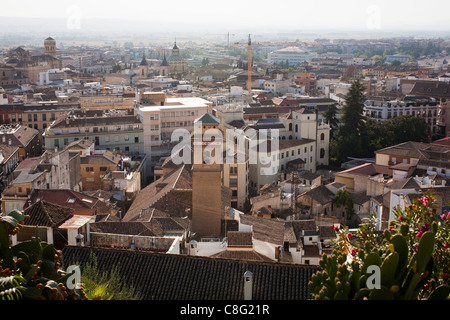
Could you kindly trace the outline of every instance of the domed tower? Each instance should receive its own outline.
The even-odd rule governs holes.
[[[176,75],[178,75],[183,73],[188,70],[187,69],[187,64],[186,62],[180,53],[180,52],[175,40],[174,46],[172,50],[172,54],[170,55],[168,59],[168,63],[170,67],[170,73]]]
[[[143,54],[143,57],[141,62],[139,66],[139,77],[142,78],[147,78],[148,76],[149,70],[149,66],[147,61],[145,57],[145,54]]]
[[[53,38],[49,37],[44,41],[44,54],[47,55],[54,56],[52,57],[56,58],[56,42]]]
[[[168,62],[167,61],[165,53],[164,52],[164,57],[162,62],[160,66],[160,75],[163,76],[169,76],[170,72],[170,67]]]

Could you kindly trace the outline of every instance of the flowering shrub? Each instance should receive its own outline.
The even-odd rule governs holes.
[[[450,280],[448,267],[450,260],[449,236],[450,226],[450,213],[446,212],[439,215],[434,207],[435,199],[432,194],[427,194],[415,200],[404,210],[396,209],[395,214],[397,218],[389,223],[389,228],[383,232],[376,230],[372,223],[361,224],[356,234],[346,233],[345,228],[334,227],[337,234],[336,244],[331,255],[324,255],[320,262],[321,270],[314,275],[309,284],[310,293],[316,299],[409,299],[450,299]],[[373,275],[380,277],[378,286],[373,287],[368,283],[372,275],[369,271],[374,265],[380,272]]]
[[[9,241],[9,236],[17,234],[22,228],[25,220],[28,216],[24,215],[22,211],[14,210],[7,215],[0,217],[0,300],[76,300],[87,299],[82,283],[80,288],[67,288],[66,285],[70,278],[71,274],[61,269],[62,253],[60,250],[56,250],[53,245],[43,242],[38,238],[23,242],[11,247]]]

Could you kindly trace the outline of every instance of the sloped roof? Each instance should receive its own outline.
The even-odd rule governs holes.
[[[200,122],[203,124],[220,124],[220,119],[209,113],[206,113],[199,117],[200,118],[195,119],[194,123],[196,123]]]
[[[173,189],[192,190],[192,175],[184,164],[175,170],[173,170],[163,177],[152,183],[143,189],[139,191],[130,207],[123,218],[123,221],[135,221],[140,218],[145,211],[143,211],[153,207],[157,201],[163,198],[163,196]]]
[[[145,57],[145,55],[143,55],[143,57],[141,61],[140,66],[148,66],[148,63]]]
[[[231,259],[249,261],[269,262],[273,262],[273,260],[253,250],[241,250],[237,251],[233,250],[225,250],[211,256],[210,257],[212,258]]]
[[[321,185],[308,191],[298,196],[300,197],[304,195],[307,195],[311,197],[318,202],[323,205],[328,203],[332,201],[334,197],[334,195],[325,185]]]
[[[73,216],[74,209],[69,208],[50,203],[46,201],[39,201],[24,210],[24,214],[30,216],[25,222],[26,225],[33,226],[38,226],[51,227],[56,228],[64,222]]]
[[[166,58],[165,54],[164,53],[164,57],[162,62],[160,66],[166,67],[169,66],[169,65]]]
[[[450,97],[450,84],[440,81],[416,81],[413,87],[410,92],[410,95],[419,95],[423,96],[423,95],[437,98],[441,98]]]
[[[32,205],[40,200],[55,204],[63,207],[67,207],[75,209],[91,209],[97,206],[99,199],[82,193],[67,189],[37,189],[32,192],[31,196],[26,205]]]
[[[94,232],[116,234],[129,235],[152,236],[162,236],[162,232],[157,232],[161,230],[152,230],[150,223],[144,222],[95,222],[90,225],[91,231]]]
[[[141,293],[143,300],[242,300],[244,296],[244,285],[243,276],[246,271],[253,272],[253,300],[305,300],[311,298],[308,288],[308,282],[319,267],[308,265],[289,264],[270,262],[248,261],[156,253],[105,248],[97,248],[66,246],[63,250],[63,260],[66,265],[78,263],[83,266],[91,260],[91,253],[97,257],[99,271],[111,271],[112,267],[117,267],[119,275],[124,283],[133,285],[135,289]]]
[[[253,239],[271,243],[278,245],[283,245],[284,223],[283,221],[276,220],[272,219],[268,219],[255,216],[247,215],[240,215],[240,223],[247,225],[251,225],[253,230]]]

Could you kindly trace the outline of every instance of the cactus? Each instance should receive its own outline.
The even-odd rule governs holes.
[[[69,300],[88,299],[83,289],[69,289],[64,285],[71,275],[60,269],[62,255],[61,251],[55,249],[53,245],[42,242],[36,237],[29,241],[22,242],[12,247],[9,246],[9,235],[19,232],[24,221],[27,217],[21,211],[15,210],[6,216],[0,217],[0,300],[32,299],[35,300]]]
[[[385,230],[382,236],[376,237],[371,226],[363,226],[359,231],[359,242],[351,241],[347,238],[344,242],[345,234],[341,229],[333,254],[329,256],[324,255],[320,263],[321,270],[314,275],[309,283],[310,294],[316,299],[395,300],[428,299],[450,299],[450,287],[448,281],[447,265],[449,254],[447,246],[442,245],[442,241],[447,241],[449,228],[448,221],[443,224],[434,220],[430,210],[425,210],[431,197],[423,200],[422,207],[411,207],[406,218],[399,213],[399,219],[391,225],[389,230]],[[379,287],[372,288],[368,281],[371,276],[368,272],[370,266],[379,266]],[[351,257],[347,254],[349,249],[348,242],[353,246]],[[430,292],[433,286],[435,289]]]

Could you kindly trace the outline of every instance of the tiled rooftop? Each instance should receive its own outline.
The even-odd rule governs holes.
[[[142,294],[144,300],[242,300],[244,296],[243,286],[244,286],[243,276],[246,271],[250,271],[254,274],[253,285],[253,300],[303,300],[310,299],[308,288],[308,283],[312,276],[319,268],[312,266],[265,262],[247,261],[155,253],[126,250],[66,246],[63,250],[63,266],[78,263],[82,265],[89,261],[91,257],[91,251],[96,256],[99,270],[110,270],[114,266],[118,268],[119,275],[124,283],[132,285]]]

